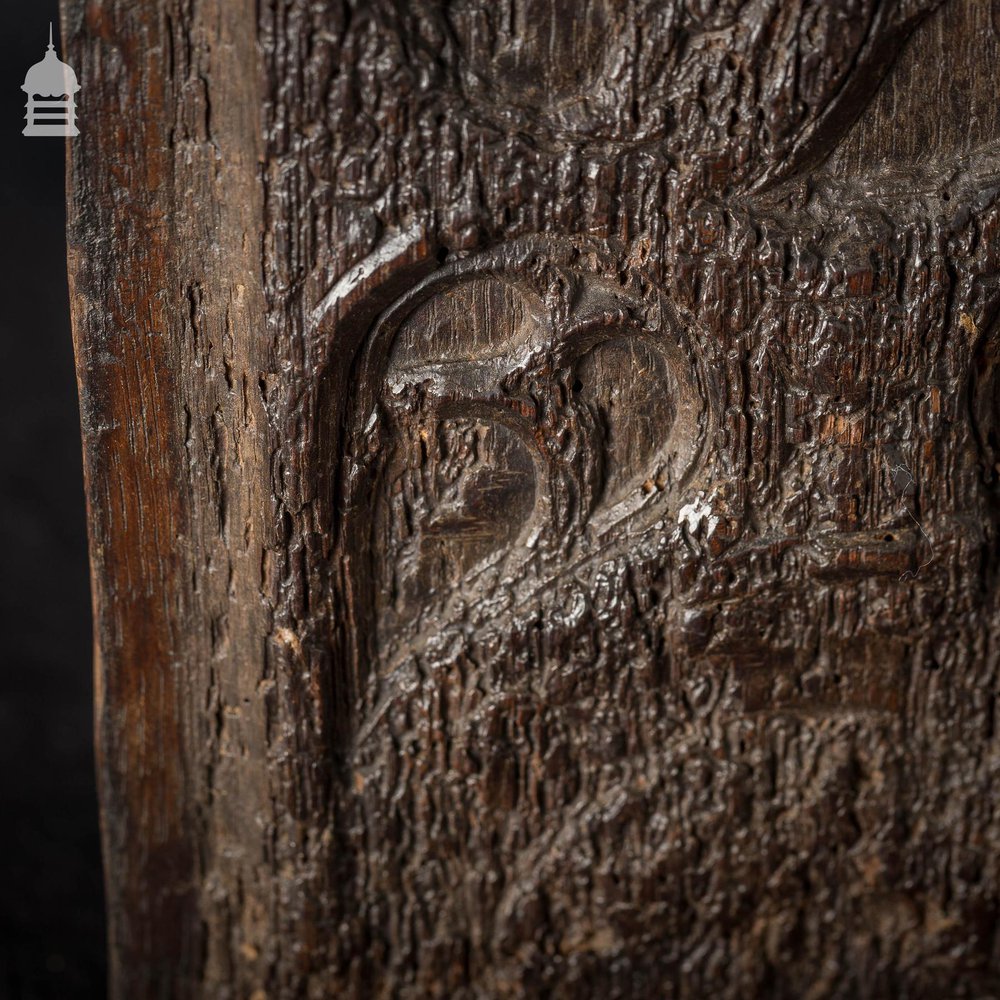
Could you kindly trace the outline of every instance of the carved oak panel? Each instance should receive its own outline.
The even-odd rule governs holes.
[[[105,733],[109,846],[122,856],[111,885],[122,926],[119,981],[141,991],[169,957],[179,994],[222,996],[988,997],[998,991],[999,832],[990,794],[997,769],[998,317],[1000,313],[1000,120],[989,76],[1000,57],[1000,17],[979,0],[691,0],[318,3],[292,0],[221,21],[194,20],[215,59],[260,52],[260,76],[227,75],[225,85],[178,44],[175,131],[149,136],[149,176],[169,175],[173,197],[217,211],[229,253],[194,253],[218,238],[215,216],[179,215],[180,242],[163,238],[156,197],[135,208],[106,195],[88,216],[83,197],[102,183],[95,153],[117,150],[119,89],[137,82],[112,72],[92,147],[76,147],[72,235],[95,553],[101,649],[110,712]],[[100,360],[116,329],[105,308],[152,327],[181,286],[185,305],[148,359],[166,436],[149,447],[165,469],[143,470],[130,436],[105,429],[128,397]],[[194,540],[173,563],[147,560],[136,513],[113,489],[133,469],[163,536]],[[101,41],[135,32],[122,4],[111,15],[71,3],[81,64],[99,76]],[[79,253],[137,226],[154,267]],[[167,744],[185,766],[156,772],[171,794],[151,799],[139,777]],[[189,30],[187,15],[141,22],[163,45]],[[260,121],[215,115],[233,96],[260,110]],[[161,943],[148,932],[156,921],[180,929]]]

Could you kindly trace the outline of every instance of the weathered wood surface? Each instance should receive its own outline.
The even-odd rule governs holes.
[[[118,997],[988,997],[1000,993],[997,683],[1000,238],[1000,112],[995,98],[1000,9],[986,0],[864,0],[313,2],[63,0],[69,57],[82,79],[81,138],[72,144],[69,250],[92,537],[101,779],[115,990]]]

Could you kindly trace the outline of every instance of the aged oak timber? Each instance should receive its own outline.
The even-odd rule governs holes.
[[[116,998],[529,997],[707,998],[968,997],[1000,996],[1000,737],[997,732],[1000,467],[1000,4],[974,0],[62,0],[68,60],[80,75],[79,136],[70,143],[69,254],[92,550],[99,761]]]

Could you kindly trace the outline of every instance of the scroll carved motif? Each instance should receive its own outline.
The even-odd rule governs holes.
[[[365,349],[362,370],[384,375],[360,380],[380,385],[378,400],[367,400],[357,412],[356,453],[366,456],[367,474],[353,477],[360,492],[353,506],[372,510],[373,550],[382,556],[374,577],[380,637],[389,642],[453,589],[488,591],[502,579],[549,579],[594,553],[598,539],[621,520],[664,515],[664,506],[696,475],[712,422],[701,352],[707,348],[691,324],[643,274],[639,260],[628,249],[579,240],[543,240],[536,237],[463,259],[442,268],[403,297],[381,317]]]
[[[850,0],[835,4],[807,0],[767,5],[731,0],[717,2],[662,3],[657,0],[590,0],[568,14],[563,4],[547,0],[525,4],[509,0],[491,4],[461,0],[441,15],[439,5],[421,2],[412,6],[428,20],[410,27],[426,36],[426,52],[439,51],[443,63],[454,67],[454,79],[446,82],[477,117],[504,131],[516,130],[550,145],[581,144],[607,149],[651,143],[665,158],[684,157],[696,149],[705,161],[708,188],[739,187],[786,174],[825,155],[867,100],[913,28],[941,0],[911,0],[895,4]]]

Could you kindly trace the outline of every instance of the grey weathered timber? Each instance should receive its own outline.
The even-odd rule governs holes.
[[[114,988],[117,998],[480,997],[968,997],[1000,996],[1000,746],[996,729],[1000,470],[1000,103],[1000,7],[988,0],[398,0],[103,0],[63,0],[65,50],[83,85],[70,166],[69,252],[93,561],[99,757]]]

